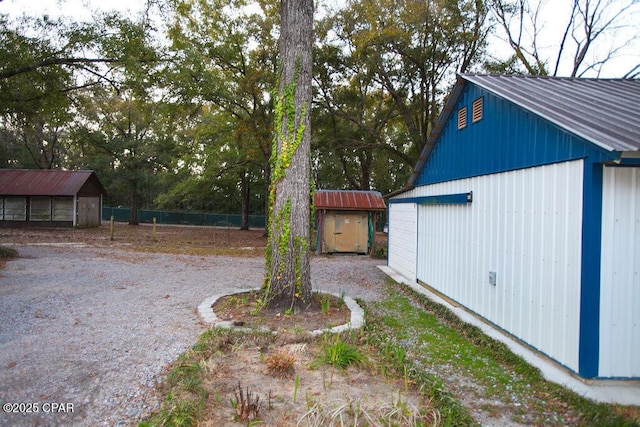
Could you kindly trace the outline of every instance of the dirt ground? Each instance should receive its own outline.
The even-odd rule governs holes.
[[[86,244],[91,246],[138,250],[149,252],[166,252],[199,255],[227,255],[262,256],[267,243],[267,237],[264,229],[241,230],[236,227],[215,227],[172,225],[159,224],[155,227],[151,224],[128,225],[127,223],[115,223],[112,231],[109,222],[103,222],[101,227],[82,229],[60,228],[0,228],[0,243],[8,241],[18,244],[27,244],[31,243]],[[375,246],[386,247],[386,234],[378,232],[375,237]],[[312,232],[311,243],[314,247],[315,238]]]
[[[152,224],[129,225],[125,223],[114,223],[112,234],[109,222],[104,222],[101,227],[83,229],[61,228],[0,228],[0,241],[10,241],[17,244],[38,243],[71,243],[88,244],[94,246],[146,248],[150,249],[154,247],[158,249],[168,246],[172,248],[181,246],[185,249],[246,248],[262,248],[266,246],[267,240],[264,229],[254,229],[243,231],[233,227],[208,227],[169,225],[157,225],[154,238],[154,228]]]
[[[73,244],[134,250],[148,252],[165,252],[200,255],[222,255],[263,256],[268,241],[264,229],[241,230],[236,227],[214,227],[171,225],[160,225],[142,224],[134,226],[123,223],[114,223],[113,230],[109,222],[104,222],[101,227],[82,229],[60,228],[8,228],[0,229],[0,244],[5,241],[10,241],[14,244]],[[215,311],[221,320],[230,320],[239,322],[248,327],[259,325],[274,330],[281,328],[288,329],[295,327],[312,330],[343,324],[348,321],[350,312],[345,306],[340,306],[333,301],[326,313],[321,313],[320,300],[314,302],[304,317],[292,314],[272,313],[267,310],[249,315],[256,306],[256,298],[253,294],[249,301],[241,305],[241,299],[233,296],[223,298],[217,301]],[[381,245],[386,243],[386,236],[381,233],[377,237],[376,242]]]
[[[438,425],[439,413],[429,401],[410,384],[400,379],[385,375],[380,371],[373,352],[357,344],[365,356],[362,362],[353,364],[346,369],[340,369],[324,364],[316,367],[316,359],[330,346],[337,341],[346,342],[357,335],[311,338],[305,332],[348,323],[350,312],[339,298],[316,295],[310,309],[301,315],[276,313],[265,310],[258,314],[254,313],[257,293],[247,292],[221,298],[212,306],[216,315],[223,320],[237,321],[243,328],[274,331],[278,334],[272,337],[249,335],[246,339],[231,343],[225,340],[213,347],[219,349],[217,354],[196,360],[198,365],[203,367],[201,377],[209,394],[200,426],[234,426],[251,425],[252,421],[259,420],[258,425],[285,427],[291,426],[362,425]],[[269,368],[272,359],[283,355],[293,361],[292,369],[287,376],[274,375]],[[252,397],[259,408],[257,414],[250,414],[244,420],[238,402],[241,391]],[[181,393],[180,387],[163,391]]]
[[[323,342],[319,339],[309,342],[298,342],[288,343],[281,337],[266,343],[256,343],[244,342],[231,351],[222,351],[212,357],[203,359],[199,363],[203,368],[204,383],[208,390],[215,390],[207,399],[204,419],[199,425],[215,427],[253,425],[251,421],[260,420],[256,425],[284,427],[304,426],[351,425],[435,425],[439,417],[430,402],[401,380],[384,377],[374,369],[375,365],[366,360],[342,370],[326,365],[315,367],[314,360],[322,350]],[[269,373],[268,366],[271,356],[284,353],[294,360],[292,373],[286,377],[279,377]],[[246,395],[252,393],[259,406],[258,417],[251,416],[242,421],[237,406],[239,387]],[[381,418],[389,423],[380,423]]]
[[[240,381],[242,388],[258,395],[263,403],[260,417],[266,425],[280,426],[295,425],[306,414],[306,425],[327,425],[317,420],[332,415],[346,417],[358,412],[361,416],[377,414],[384,415],[414,407],[423,407],[422,397],[403,382],[377,375],[367,363],[343,371],[327,367],[311,368],[310,364],[322,349],[322,338],[314,340],[296,335],[298,330],[308,328],[313,330],[345,323],[348,312],[333,298],[324,314],[320,303],[306,321],[283,313],[265,313],[263,319],[255,319],[249,312],[253,301],[237,294],[233,302],[226,301],[228,315],[239,317],[246,323],[269,324],[272,329],[279,331],[277,340],[272,340],[259,347],[249,345],[233,346],[230,352],[205,359],[200,365],[206,373],[206,385],[210,391],[206,405],[210,412],[204,418],[204,425],[247,425],[237,422],[236,410],[231,403]],[[83,251],[83,247],[97,248],[115,259],[118,264],[139,264],[138,258],[153,256],[149,252],[170,253],[197,265],[211,266],[220,274],[242,277],[242,258],[216,257],[217,254],[262,258],[267,241],[263,230],[240,231],[234,228],[225,228],[157,225],[154,238],[153,225],[131,226],[116,222],[112,241],[108,223],[96,229],[0,229],[0,244],[9,243],[17,247],[37,247],[41,245],[54,248],[54,252]],[[316,257],[315,266],[346,285],[369,287],[382,286],[383,280],[369,257],[368,256]],[[276,378],[266,373],[266,361],[270,355],[282,351],[295,358],[295,374],[287,378]],[[342,264],[355,262],[359,259],[373,268],[371,274],[360,274]],[[127,283],[115,286],[120,292],[133,291],[143,285],[132,276]],[[119,399],[106,396],[96,401],[96,413],[111,403]],[[118,370],[127,373],[141,366],[123,366]],[[175,297],[162,290],[163,301],[170,301]],[[225,260],[225,269],[215,266],[219,259]],[[80,387],[73,382],[60,387]],[[139,419],[131,418],[128,423],[135,425]],[[166,261],[159,261],[161,265],[172,268]],[[236,272],[231,260],[238,260]],[[223,316],[225,310],[216,310],[216,314]],[[192,304],[196,305],[201,300],[196,296]],[[115,336],[113,342],[123,346]],[[72,272],[61,270],[67,277]],[[74,425],[90,425],[82,421]],[[182,254],[198,256],[184,258]],[[53,316],[45,319],[56,322]],[[17,365],[8,370],[14,373]],[[42,321],[36,312],[36,321]],[[94,351],[87,347],[88,355]],[[162,269],[155,272],[162,276]]]
[[[260,296],[259,292],[252,291],[223,297],[217,300],[212,307],[214,312],[220,320],[233,322],[236,326],[253,329],[263,329],[272,331],[301,329],[307,331],[311,331],[329,328],[348,323],[350,319],[350,311],[339,298],[328,294],[314,293],[314,297],[303,314],[287,313],[265,309],[257,310]]]

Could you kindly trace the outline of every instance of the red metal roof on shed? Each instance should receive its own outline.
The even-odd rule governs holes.
[[[377,191],[338,190],[319,190],[314,193],[314,204],[316,209],[356,210],[377,211],[385,210],[386,206],[381,193]]]
[[[27,196],[72,196],[78,193],[78,192],[91,176],[96,174],[92,171],[74,171],[52,170],[12,169],[0,169],[0,195]]]

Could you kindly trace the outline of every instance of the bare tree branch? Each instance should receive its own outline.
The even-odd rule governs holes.
[[[631,70],[625,74],[623,78],[627,79],[631,79],[640,77],[640,64],[636,64]]]
[[[65,65],[72,66],[94,64],[98,63],[107,64],[121,63],[123,61],[119,59],[97,58],[50,58],[43,60],[34,62],[30,64],[19,67],[4,70],[0,71],[0,80],[10,78],[22,74],[35,71],[41,68],[57,65]],[[156,60],[138,59],[140,63],[154,62]]]
[[[632,42],[639,42],[640,33],[636,32],[624,40],[618,41],[607,50],[602,49],[603,41],[610,37],[613,38],[619,30],[635,24],[633,15],[640,12],[640,0],[572,0],[571,11],[563,32],[560,37],[553,67],[553,76],[559,75],[564,61],[568,66],[570,76],[575,77],[591,71],[599,72],[604,64],[611,60]],[[543,6],[544,2],[531,0],[490,0],[490,6],[496,19],[521,66],[530,74],[547,74],[545,58],[541,55],[540,44],[543,34],[540,30],[540,23],[543,18],[543,7],[552,7],[551,2]],[[531,8],[530,4],[536,4],[536,8]],[[567,55],[568,51],[572,51],[571,56]],[[530,31],[530,40],[526,37]],[[597,51],[598,56],[591,54]]]
[[[567,23],[558,51],[557,57],[556,58],[553,76],[557,76],[559,67],[566,42],[571,29],[573,26],[576,7],[577,9],[578,0],[574,0],[569,20]]]
[[[530,75],[539,75],[539,71],[531,64],[526,55],[527,51],[523,44],[524,24],[524,20],[526,8],[525,0],[518,0],[518,3],[509,5],[503,0],[492,0],[492,7],[499,23],[505,32],[509,44],[514,51],[514,53]],[[509,16],[514,13],[518,15],[517,34],[512,29],[512,22]]]

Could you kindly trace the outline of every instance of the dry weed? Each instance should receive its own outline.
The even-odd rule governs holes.
[[[268,374],[274,377],[281,378],[290,378],[294,375],[295,371],[294,365],[296,360],[295,357],[285,350],[279,350],[279,351],[269,356],[266,361]]]

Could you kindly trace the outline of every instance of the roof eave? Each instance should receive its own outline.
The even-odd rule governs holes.
[[[457,79],[433,128],[428,137],[425,145],[410,177],[404,189],[400,190],[402,192],[414,188],[416,181],[433,150],[449,118],[453,112],[460,96],[466,86],[467,82],[462,75],[457,75]]]

